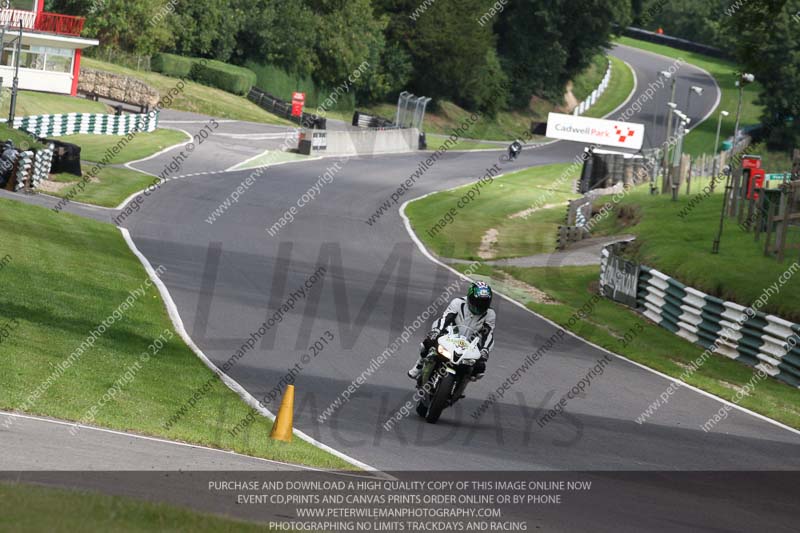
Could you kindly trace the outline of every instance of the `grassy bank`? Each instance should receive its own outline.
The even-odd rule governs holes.
[[[283,125],[292,125],[289,121],[278,117],[260,108],[245,98],[214,88],[186,80],[182,91],[177,94],[166,108],[181,111],[200,113],[220,118],[234,119]],[[140,79],[155,88],[163,97],[175,89],[180,80],[162,75],[154,72],[141,71],[90,58],[85,58],[82,64],[88,68],[125,75]]]
[[[731,113],[722,119],[720,139],[732,137],[735,124],[735,117],[738,99],[738,90],[735,85],[739,68],[732,62],[695,53],[676,49],[661,45],[620,36],[615,42],[655,53],[674,59],[681,58],[686,62],[704,69],[714,77],[722,92],[719,106],[709,118],[697,127],[693,127],[684,142],[684,151],[694,155],[713,152],[719,110],[725,110]],[[740,127],[758,124],[762,108],[755,103],[761,86],[755,83],[745,87]]]
[[[623,233],[635,234],[637,238],[630,253],[636,260],[669,274],[684,283],[709,294],[747,306],[760,296],[765,286],[770,285],[797,259],[796,253],[788,253],[789,258],[782,263],[763,255],[764,240],[755,243],[752,233],[743,232],[734,220],[726,218],[720,254],[711,254],[711,248],[718,229],[723,196],[719,191],[689,209],[692,196],[681,195],[676,203],[664,195],[651,196],[644,186],[628,194],[615,209],[613,214],[598,224],[596,233],[614,234]],[[793,279],[771,298],[763,310],[800,323],[800,279]],[[800,235],[796,232],[788,238],[791,242],[800,243]],[[700,184],[695,184],[695,191],[700,190]]]
[[[721,255],[713,256],[709,253],[715,227],[714,214],[719,215],[720,197],[710,197],[682,220],[676,215],[686,203],[683,199],[676,205],[663,196],[650,197],[645,187],[630,193],[623,201],[623,216],[618,219],[616,213],[601,221],[599,227],[606,233],[634,233],[641,243],[636,258],[712,294],[716,284],[720,294],[745,300],[758,294],[788,267],[760,257],[757,244],[730,223],[727,228]],[[499,227],[495,249],[498,257],[554,251],[555,226],[562,223],[566,209],[562,206],[535,211],[519,231],[504,228],[509,216],[519,209],[518,196],[524,196],[524,204],[552,203],[548,184],[563,171],[564,165],[548,165],[499,179],[484,188],[481,195],[460,211],[454,222],[433,238],[425,232],[465,191],[451,191],[438,193],[409,203],[406,210],[416,233],[432,251],[451,257],[474,259],[480,255],[481,237],[490,229]],[[652,323],[624,306],[602,298],[591,315],[569,328],[580,336],[675,378],[684,373],[688,363],[703,353],[701,348]],[[532,310],[566,327],[570,318],[598,291],[599,267],[595,265],[582,267],[522,268],[483,265],[476,273],[493,283],[499,290],[514,297]],[[775,380],[766,380],[758,384],[757,393],[741,398],[740,405],[800,429],[800,392]],[[714,356],[687,379],[689,383],[723,398],[732,400],[753,375],[751,368],[721,356]],[[788,316],[798,313],[798,281],[791,281],[779,296],[769,300],[773,310]],[[513,187],[496,188],[507,178]],[[463,271],[467,265],[454,265]]]
[[[89,533],[158,531],[165,532],[238,532],[275,531],[262,526],[195,512],[167,505],[143,502],[129,498],[15,483],[0,483],[0,496],[3,511],[0,515],[0,530],[22,533],[48,531],[52,533],[78,531]]]
[[[496,258],[525,256],[552,250],[555,245],[557,226],[563,224],[566,208],[550,209],[536,209],[550,205],[560,205],[577,196],[571,191],[573,181],[579,174],[580,168],[570,168],[571,164],[560,164],[533,168],[513,173],[495,180],[483,188],[479,197],[462,210],[458,208],[459,199],[467,192],[470,186],[438,193],[408,205],[407,212],[415,231],[429,249],[442,256],[470,260],[479,259],[479,250],[484,236],[490,228],[498,231],[498,243],[492,250]],[[453,221],[440,230],[435,227],[452,207],[457,209]],[[480,210],[476,211],[473,205],[481,205]]]
[[[174,332],[157,289],[145,286],[147,275],[114,226],[12,201],[0,200],[0,257],[10,257],[2,272],[3,289],[0,293],[0,324],[15,324],[9,336],[3,340],[3,356],[0,360],[0,408],[71,420],[86,420],[88,414],[159,336],[168,339],[163,346],[110,401],[104,404],[89,421],[104,427],[179,440],[267,458],[332,468],[347,468],[344,462],[298,439],[288,444],[268,439],[271,423],[262,417],[236,438],[227,433],[251,410],[206,367]],[[129,298],[131,291],[145,291],[113,325],[74,360],[82,343]],[[55,366],[70,359],[74,362],[31,403],[31,394],[52,376]],[[171,427],[167,422],[198,390],[209,391]]]
[[[15,116],[22,117],[31,115],[77,113],[105,113],[110,112],[105,104],[83,98],[57,94],[22,90],[18,93]],[[0,105],[0,113],[7,118],[10,105],[10,90],[3,89]]]

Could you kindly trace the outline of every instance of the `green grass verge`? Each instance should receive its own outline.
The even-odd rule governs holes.
[[[166,129],[158,129],[152,132],[138,132],[117,154],[113,154],[106,164],[121,164],[141,159],[154,154],[166,148],[189,140],[186,134],[178,130]],[[66,142],[76,144],[81,147],[81,160],[98,162],[103,160],[107,151],[114,148],[125,136],[82,134],[75,134],[58,138]]]
[[[35,138],[23,131],[12,128],[4,123],[0,123],[0,141],[4,142],[9,139],[13,141],[15,148],[26,150],[31,148],[34,149],[39,149],[45,147],[40,143],[38,143]]]
[[[613,56],[608,56],[611,62],[612,72],[608,87],[593,106],[585,113],[581,116],[599,118],[603,117],[611,112],[621,105],[629,96],[633,90],[634,86],[634,74],[630,67],[623,61]]]
[[[141,264],[129,250],[117,229],[107,224],[12,201],[0,199],[0,257],[10,256],[2,271],[3,289],[0,293],[0,324],[17,323],[2,345],[3,356],[0,360],[0,408],[10,410],[25,408],[25,412],[68,420],[85,420],[88,412],[129,369],[158,337],[173,329],[157,290],[153,286],[83,354],[31,404],[27,399],[52,375],[54,368],[72,355],[93,331],[129,297],[130,292],[143,286],[147,276]],[[299,439],[285,444],[268,438],[272,423],[260,417],[246,430],[234,438],[227,432],[250,413],[250,409],[226,387],[176,335],[135,374],[135,378],[98,410],[92,422],[104,427],[179,440],[266,458],[331,468],[349,468],[343,461]],[[208,393],[173,426],[164,428],[171,416],[208,382]]]
[[[630,217],[621,219],[611,216],[600,223],[599,228],[607,233],[635,233],[641,243],[637,256],[648,264],[708,292],[701,282],[727,284],[750,301],[788,267],[759,257],[758,246],[729,222],[720,257],[709,253],[721,198],[712,196],[681,221],[676,214],[687,201],[684,197],[676,205],[663,196],[651,197],[643,187],[628,194],[622,203],[639,215],[639,224],[624,224]],[[508,214],[518,210],[518,196],[524,196],[524,204],[552,203],[551,194],[541,187],[543,177],[558,175],[566,165],[548,165],[511,175],[483,188],[481,195],[459,212],[454,222],[433,239],[425,231],[465,192],[445,191],[411,202],[405,209],[417,234],[430,249],[445,256],[472,259],[477,258],[481,237],[490,228],[499,228],[498,256],[527,255],[554,250],[555,226],[564,222],[565,207],[555,207],[535,212],[517,232],[504,229]],[[703,350],[616,303],[604,299],[599,301],[590,317],[574,325],[571,330],[582,337],[673,377],[678,377],[686,370],[688,362],[697,358]],[[562,325],[596,293],[600,267],[504,268],[483,265],[475,274],[492,279],[497,286],[532,310]],[[800,429],[800,391],[774,380],[766,380],[759,383],[756,393],[741,399],[740,405]],[[737,393],[752,377],[752,368],[717,355],[686,380],[691,384],[731,401]],[[782,288],[782,293],[771,300],[772,310],[789,317],[798,312],[798,283],[794,280]],[[536,288],[555,299],[557,303],[543,303],[524,295],[519,286],[509,286],[507,275]],[[506,178],[514,182],[511,190],[494,189]],[[621,342],[627,333],[634,339],[627,343]],[[694,279],[680,278],[685,272],[694,275]],[[468,265],[453,265],[463,271]],[[765,283],[753,283],[754,278]]]
[[[88,492],[68,490],[32,485],[12,483],[0,483],[0,499],[3,503],[3,512],[0,516],[0,530],[22,533],[48,531],[54,533],[80,531],[89,533],[158,531],[165,532],[254,532],[275,531],[264,526],[237,521],[167,505],[139,501],[134,499]]]
[[[506,150],[509,146],[504,143],[491,143],[465,139],[459,139],[449,150],[483,150],[487,149],[502,150]],[[428,149],[435,150],[439,148],[449,137],[444,135],[436,134],[428,134],[427,137]]]
[[[83,98],[57,94],[22,90],[18,93],[15,116],[20,117],[44,114],[87,113],[108,113],[109,109],[105,104]],[[4,117],[8,116],[10,104],[10,89],[3,89],[0,111]]]
[[[309,159],[309,156],[302,155],[295,153],[271,150],[265,152],[257,157],[236,166],[233,170],[241,170],[261,167],[266,165],[296,161],[301,161]]]
[[[220,118],[224,118],[283,125],[293,125],[289,121],[267,112],[245,98],[191,81],[186,80],[183,90],[173,98],[171,103],[166,108],[182,111],[199,113]],[[155,88],[163,97],[175,89],[180,80],[153,72],[141,71],[90,58],[84,58],[83,65],[88,68],[120,74],[140,79]]]
[[[788,253],[789,259],[782,263],[763,255],[764,240],[755,243],[753,234],[742,231],[734,220],[726,218],[720,254],[711,254],[711,248],[718,229],[723,194],[719,192],[698,203],[684,217],[678,216],[694,196],[680,195],[677,202],[672,202],[667,195],[650,195],[644,186],[629,193],[616,208],[613,215],[598,224],[595,233],[629,233],[637,236],[632,255],[637,260],[670,275],[691,286],[706,293],[747,306],[758,298],[766,286],[771,285],[797,258],[796,252]],[[800,279],[791,279],[777,294],[772,296],[762,310],[795,321],[800,321]],[[800,244],[800,236],[796,231],[788,240]],[[693,183],[695,193],[701,190],[703,182]],[[631,217],[638,223],[631,224]]]
[[[463,209],[457,207],[459,200],[471,186],[438,193],[413,202],[407,206],[406,210],[415,231],[429,249],[442,256],[471,260],[477,259],[482,238],[488,229],[493,228],[499,232],[499,242],[495,248],[496,258],[525,256],[552,251],[555,245],[557,226],[563,222],[567,207],[556,209],[541,209],[531,212],[527,218],[522,216],[510,217],[528,209],[563,203],[578,196],[570,191],[573,180],[579,175],[580,168],[571,168],[570,163],[530,168],[498,178],[481,188],[481,194]],[[452,207],[457,211],[453,221],[440,231],[431,230]]]
[[[107,207],[115,207],[132,194],[144,189],[153,183],[156,178],[147,174],[126,168],[114,167],[102,167],[85,186],[84,190],[75,192],[69,199],[79,202]],[[65,197],[72,192],[73,186],[79,182],[80,178],[71,174],[57,174],[50,177],[51,181],[68,185],[58,190],[47,190],[48,194],[59,197]],[[91,170],[93,165],[86,164],[81,167],[85,176]]]
[[[616,42],[676,59],[681,58],[686,62],[704,69],[714,77],[722,92],[719,106],[709,118],[697,127],[693,127],[684,142],[684,152],[694,155],[713,152],[719,110],[726,110],[731,114],[722,120],[720,139],[732,137],[734,128],[738,97],[738,90],[735,85],[739,68],[732,62],[678,49],[625,37],[619,37]],[[755,103],[761,89],[757,82],[745,87],[740,127],[757,124],[763,108]],[[676,90],[686,90],[686,87],[676,87]]]

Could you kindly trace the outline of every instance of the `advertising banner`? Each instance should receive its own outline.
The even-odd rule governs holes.
[[[635,123],[591,118],[549,112],[546,133],[547,138],[559,139],[620,148],[640,149],[644,139],[644,125]]]

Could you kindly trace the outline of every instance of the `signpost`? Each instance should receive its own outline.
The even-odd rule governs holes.
[[[600,284],[602,293],[606,297],[634,308],[637,308],[637,297],[639,270],[640,268],[638,264],[626,260],[612,252],[609,254],[605,268],[602,273]]]
[[[299,92],[293,92],[292,97],[292,110],[291,114],[295,117],[302,117],[305,100],[305,93]]]
[[[791,181],[791,173],[768,173],[765,178],[767,182],[771,182],[776,181],[783,183],[785,181]]]

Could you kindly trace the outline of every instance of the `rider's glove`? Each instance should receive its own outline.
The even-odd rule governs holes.
[[[428,333],[427,338],[432,341],[436,340],[439,336],[441,331],[435,328]]]
[[[485,348],[480,350],[480,358],[485,361],[487,361],[489,357],[489,350]]]

